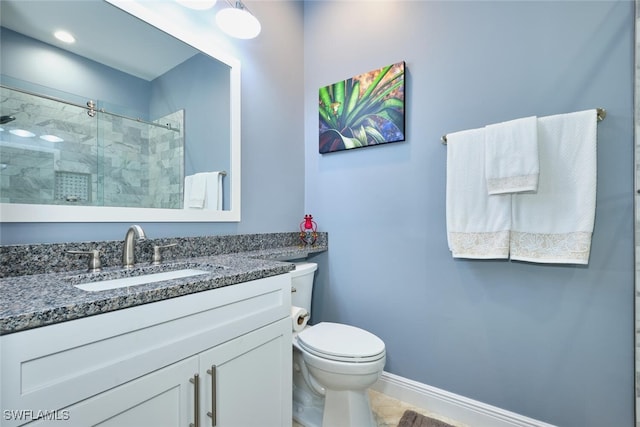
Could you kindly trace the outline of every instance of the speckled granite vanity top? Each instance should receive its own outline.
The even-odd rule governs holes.
[[[327,249],[326,240],[314,247],[288,246],[272,247],[279,242],[271,242],[263,248],[255,249],[249,246],[246,251],[202,256],[178,257],[165,261],[162,265],[151,267],[149,262],[140,261],[134,269],[143,274],[174,270],[178,267],[196,268],[208,272],[200,275],[94,292],[82,290],[73,285],[79,282],[111,279],[121,276],[121,267],[104,267],[100,273],[87,273],[85,269],[80,269],[0,278],[0,335],[94,315],[230,285],[286,273],[294,268],[293,264],[275,260],[302,258],[314,253],[322,252]],[[8,247],[2,247],[3,268]],[[288,238],[280,243],[292,243]],[[198,253],[191,248],[191,254]],[[95,248],[95,243],[88,243]],[[193,237],[187,244],[192,243]]]

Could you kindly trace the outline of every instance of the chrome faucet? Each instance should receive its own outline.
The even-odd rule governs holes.
[[[122,263],[124,268],[132,268],[135,263],[135,242],[134,238],[138,240],[138,241],[142,241],[146,239],[145,233],[142,228],[138,225],[131,225],[126,233],[123,247],[122,258]]]

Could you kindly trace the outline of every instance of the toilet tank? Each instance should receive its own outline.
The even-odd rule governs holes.
[[[308,262],[298,262],[300,263],[295,263],[296,269],[290,272],[292,280],[292,305],[306,309],[311,314],[311,304],[314,276],[314,274],[317,269],[317,264]]]

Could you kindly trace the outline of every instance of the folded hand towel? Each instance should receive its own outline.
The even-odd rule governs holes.
[[[191,187],[193,180],[193,175],[187,175],[189,176],[185,176],[183,190],[183,209],[188,209],[189,207],[190,193]]]
[[[595,110],[538,118],[538,140],[540,171],[537,194],[520,193],[512,195],[512,227],[510,244],[511,259],[544,263],[564,263],[587,264],[589,258],[592,232],[594,227],[596,196],[596,156],[597,118]]]
[[[223,210],[223,172],[204,172],[191,175],[185,177],[183,205],[184,209],[202,209]]]
[[[188,208],[197,208],[201,209],[205,207],[206,194],[207,188],[207,178],[206,174],[202,173],[198,173],[192,176],[190,191],[190,195],[188,201]]]
[[[537,188],[539,171],[537,125],[537,118],[534,116],[486,126],[485,143],[486,180],[489,194],[497,194],[535,191]]]
[[[206,209],[221,210],[222,208],[222,179],[223,175],[219,172],[208,172],[203,174],[206,174],[207,185],[205,207]]]
[[[511,195],[488,195],[485,178],[484,145],[485,129],[474,129],[454,133],[447,135],[447,168],[446,211],[447,233],[449,246],[454,258],[473,258],[477,259],[508,258],[509,250],[509,242]]]

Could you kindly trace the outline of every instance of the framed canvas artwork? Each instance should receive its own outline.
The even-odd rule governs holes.
[[[338,151],[364,147],[405,140],[405,63],[402,61],[323,87],[319,89],[319,152],[323,154]]]

